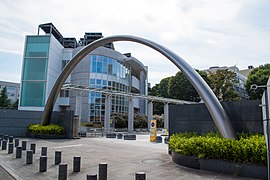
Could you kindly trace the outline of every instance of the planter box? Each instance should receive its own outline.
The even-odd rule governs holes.
[[[177,153],[176,152],[172,151],[172,160],[176,163],[180,165],[181,165],[192,168],[196,169],[200,169],[199,158],[191,156],[187,156]]]
[[[262,179],[267,179],[267,167],[262,165],[252,164],[236,163],[229,161],[222,160],[208,159],[201,159],[196,157],[188,156],[183,155],[172,151],[172,160],[176,163],[180,165],[192,168],[197,169],[208,171],[210,171],[227,174],[245,177],[257,178]]]
[[[65,134],[64,135],[52,134],[37,134],[27,133],[27,137],[31,138],[42,139],[63,139],[67,138]]]

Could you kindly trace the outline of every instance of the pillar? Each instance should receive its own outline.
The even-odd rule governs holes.
[[[148,103],[148,114],[147,112],[148,118],[148,129],[150,129],[150,121],[153,120],[153,103],[154,102],[150,101]]]
[[[131,98],[129,98],[129,104],[128,119],[128,133],[133,133],[134,119],[134,112],[133,99]]]
[[[76,127],[78,132],[79,129],[81,121],[82,109],[82,93],[81,91],[77,91],[76,94],[76,99],[75,110],[74,115],[79,117],[79,119],[76,125],[75,124],[75,129]]]
[[[105,119],[104,126],[105,132],[110,132],[110,122],[111,106],[111,96],[107,95],[106,94],[105,101]]]
[[[169,107],[168,103],[165,103],[164,106],[164,128],[168,130],[169,128]]]
[[[146,180],[146,173],[144,172],[136,172],[135,175],[135,180]]]
[[[99,180],[107,180],[107,170],[108,166],[107,163],[99,163]]]

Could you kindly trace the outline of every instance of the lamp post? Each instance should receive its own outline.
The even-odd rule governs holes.
[[[270,180],[270,142],[269,138],[270,134],[269,119],[269,103],[268,98],[269,96],[268,91],[268,87],[270,87],[270,85],[258,85],[255,84],[251,85],[250,89],[255,91],[256,89],[261,88],[267,88],[264,92],[264,104],[261,105],[262,108],[265,107],[265,119],[263,119],[263,126],[265,126],[264,136],[265,136],[267,148],[267,162],[268,180]]]

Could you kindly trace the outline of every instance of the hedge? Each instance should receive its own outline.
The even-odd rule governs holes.
[[[220,137],[217,133],[210,133],[203,135],[198,135],[195,133],[178,133],[180,134],[175,134],[170,137],[169,145],[170,149],[178,153],[189,156],[193,156],[201,158],[215,159],[219,159],[242,163],[247,163],[260,164],[267,165],[267,149],[264,136],[257,134],[248,134],[242,133],[238,135],[237,139],[228,139]]]
[[[54,124],[49,124],[51,125],[44,126],[40,124],[33,124],[29,126],[28,127],[28,132],[34,134],[55,134],[62,135],[66,133],[65,129],[64,128],[64,127]]]

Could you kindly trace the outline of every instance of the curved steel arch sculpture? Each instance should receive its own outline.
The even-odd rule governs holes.
[[[225,111],[210,88],[197,72],[187,63],[183,59],[173,52],[166,48],[158,44],[148,40],[139,37],[131,36],[119,35],[121,36],[113,36],[100,39],[93,42],[88,45],[76,54],[66,66],[61,73],[56,81],[48,98],[45,106],[43,119],[42,124],[44,125],[49,124],[54,105],[61,88],[72,71],[76,66],[84,57],[97,48],[103,45],[114,42],[121,41],[127,41],[136,42],[147,46],[161,53],[177,66],[183,73],[191,83],[197,91],[202,98],[211,115],[218,130],[223,137],[231,139],[231,138],[235,138],[235,133],[233,129],[229,119]]]

